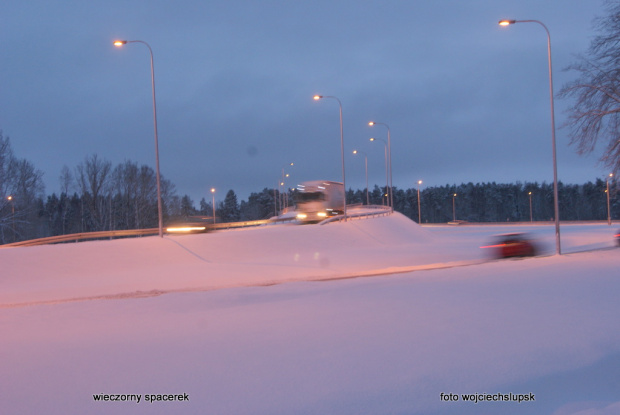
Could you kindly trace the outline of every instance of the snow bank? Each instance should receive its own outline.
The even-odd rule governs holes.
[[[0,359],[2,408],[9,413],[178,414],[375,414],[379,413],[441,415],[500,413],[505,414],[610,415],[619,408],[620,340],[618,250],[611,247],[609,227],[568,228],[566,249],[580,252],[587,246],[602,245],[606,249],[523,260],[480,262],[479,245],[497,230],[468,227],[423,228],[396,216],[320,226],[279,226],[197,235],[111,241],[1,250],[0,308]],[[440,399],[441,393],[465,394],[494,393],[535,394],[535,402],[447,402]],[[106,395],[188,394],[188,402],[101,402],[93,397]],[[445,263],[445,268],[368,278],[315,281],[408,267],[425,267]],[[553,229],[538,228],[541,240],[553,239]],[[466,260],[469,266],[451,266]]]

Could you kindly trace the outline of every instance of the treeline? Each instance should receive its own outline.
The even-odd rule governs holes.
[[[60,176],[61,194],[45,195],[41,172],[26,160],[15,158],[8,139],[0,132],[0,244],[55,235],[97,231],[152,228],[158,225],[156,178],[154,170],[148,166],[126,161],[115,166],[95,155],[87,157],[73,169],[63,168]],[[553,219],[553,184],[524,183],[508,184],[486,183],[426,187],[420,190],[420,212],[422,223],[441,223],[457,219],[471,222],[546,221]],[[251,193],[247,200],[239,202],[233,189],[228,191],[223,201],[217,203],[214,210],[211,202],[202,198],[196,206],[189,196],[178,196],[172,183],[162,177],[161,183],[164,225],[198,216],[210,220],[215,216],[218,222],[265,219],[280,213],[282,206],[294,206],[294,193],[280,194],[277,190],[266,188],[259,192]],[[603,220],[607,218],[607,183],[602,179],[580,185],[559,185],[560,220]],[[418,189],[395,189],[393,197],[395,210],[418,222]],[[612,219],[620,217],[620,203],[615,182],[610,182],[610,202]],[[348,189],[346,201],[350,204],[366,204],[366,190]],[[385,188],[374,187],[368,194],[370,204],[386,205]]]

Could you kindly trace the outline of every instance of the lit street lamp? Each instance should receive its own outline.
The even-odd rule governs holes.
[[[279,181],[280,186],[278,187],[282,186],[284,191],[285,191],[285,195],[283,195],[280,191],[280,205],[281,209],[288,207],[288,192],[284,187],[285,179],[289,177],[291,175],[289,174],[284,171],[285,167],[290,166],[294,166],[294,165],[293,161],[285,166],[282,167],[282,174],[280,183]]]
[[[212,206],[213,222],[215,225],[216,221],[216,216],[215,212],[216,210],[214,196],[216,190],[215,188],[211,188],[212,198]]]
[[[393,212],[393,190],[392,185],[393,187],[392,176],[392,170],[391,147],[391,140],[390,129],[388,125],[381,122],[377,122],[371,121],[367,124],[370,126],[379,125],[383,125],[386,127],[388,132],[387,136],[388,140],[387,145],[388,151],[387,149],[388,154],[389,166],[389,185],[390,203],[391,209]]]
[[[11,195],[10,194],[7,198],[7,200],[11,203],[12,213],[12,224],[13,242],[17,241],[16,240],[15,225],[15,212],[13,196]]]
[[[533,222],[532,205],[532,191],[528,192],[529,198],[530,216],[530,222]]]
[[[418,224],[421,224],[421,208],[420,189],[420,185],[422,184],[422,180],[420,180],[416,183],[418,184],[417,193],[418,211]]]
[[[613,178],[613,173],[610,173],[606,181],[607,210],[607,217],[608,225],[611,225],[611,221],[610,202],[610,196],[609,181],[612,176]]]
[[[156,178],[157,188],[158,210],[158,220],[159,236],[163,238],[163,222],[162,203],[161,192],[160,169],[159,160],[158,139],[157,118],[156,105],[155,82],[154,74],[153,53],[149,44],[140,40],[126,41],[128,40],[117,40],[113,42],[115,46],[120,47],[128,43],[141,43],[147,46],[150,53],[151,72],[152,94],[153,108],[154,130],[156,165]]]
[[[555,223],[556,245],[556,254],[561,255],[560,231],[559,214],[559,204],[558,189],[557,168],[556,145],[555,129],[554,108],[553,79],[552,74],[551,43],[550,34],[546,26],[541,22],[537,20],[502,20],[498,22],[500,26],[506,26],[517,23],[536,23],[541,25],[545,30],[547,34],[548,67],[549,77],[550,102],[551,116],[552,144],[553,164],[554,186],[554,209]]]
[[[388,159],[388,146],[385,140],[381,139],[374,138],[370,138],[371,143],[372,142],[377,141],[381,141],[384,143],[384,147],[386,175],[386,193],[389,193],[388,188],[389,184],[388,173],[389,168]]]
[[[366,185],[366,191],[367,201],[367,205],[369,205],[369,199],[368,180],[368,168],[367,155],[365,152],[357,150],[353,150],[353,154],[361,153],[364,154],[365,160],[365,165]]]
[[[347,220],[346,191],[345,172],[344,144],[343,135],[343,126],[342,109],[342,105],[340,101],[337,97],[333,96],[326,96],[316,95],[312,98],[315,100],[319,100],[325,98],[331,98],[337,101],[339,105],[340,123],[340,130],[341,148],[342,170],[343,193],[344,207],[343,214],[345,223]]]
[[[455,200],[457,196],[457,195],[455,192],[453,195],[453,200],[452,198],[453,204],[453,221],[456,222],[455,207]]]

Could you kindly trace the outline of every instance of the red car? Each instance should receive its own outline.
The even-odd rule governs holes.
[[[497,258],[506,258],[519,257],[534,256],[538,253],[536,247],[526,235],[522,233],[514,233],[512,234],[506,234],[497,236],[495,242],[491,245],[481,247],[481,248],[493,250],[493,256]]]

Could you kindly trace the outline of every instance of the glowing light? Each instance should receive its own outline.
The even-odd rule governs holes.
[[[166,231],[170,233],[181,233],[198,232],[205,231],[207,227],[203,226],[198,226],[194,227],[189,226],[185,227],[172,227],[166,228]]]
[[[117,40],[113,42],[114,46],[120,47],[126,44],[128,42],[125,40]]]
[[[313,98],[314,100],[318,100],[322,98],[323,97],[319,95],[315,95]]]
[[[503,19],[505,20],[500,20],[498,24],[501,26],[507,26],[516,22],[517,21],[513,20]]]

